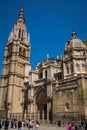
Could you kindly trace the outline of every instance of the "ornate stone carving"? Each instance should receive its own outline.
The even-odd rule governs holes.
[[[28,104],[34,103],[33,102],[33,97],[30,97],[28,100]]]
[[[50,95],[48,96],[47,97],[47,101],[50,102],[52,101],[52,96]]]

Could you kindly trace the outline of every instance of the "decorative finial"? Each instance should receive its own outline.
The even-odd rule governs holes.
[[[40,63],[39,61],[37,64],[37,68],[40,64]]]
[[[25,11],[23,10],[25,9],[21,8],[21,12]]]
[[[59,58],[58,54],[56,57],[57,61]]]
[[[24,15],[24,9],[22,7],[18,16],[18,21],[19,21],[23,20],[21,21],[25,22]]]
[[[49,54],[47,54],[47,60],[49,58]]]
[[[28,33],[28,43],[30,43],[30,33]]]
[[[17,18],[24,18],[24,13],[23,8],[22,8],[19,14],[19,17]]]
[[[76,39],[77,35],[76,37],[77,33],[75,31],[74,27],[72,30],[72,35],[71,33],[72,39]]]
[[[62,59],[63,55],[61,53],[60,59]]]

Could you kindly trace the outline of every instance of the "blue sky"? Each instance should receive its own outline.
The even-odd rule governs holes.
[[[73,28],[76,30],[78,38],[82,40],[87,39],[87,0],[0,0],[0,54],[0,74],[2,71],[2,64],[4,52],[4,46],[7,42],[8,41],[8,37],[11,31],[21,9],[22,8],[24,8],[24,14],[26,21],[27,29],[29,33],[30,31],[31,40],[30,38],[31,46],[31,54],[30,61],[33,69],[35,68],[38,62],[41,62],[46,59],[46,55],[49,54],[49,57],[52,58],[56,58],[57,55],[61,55],[64,49],[65,45],[65,44],[71,37],[71,33]]]

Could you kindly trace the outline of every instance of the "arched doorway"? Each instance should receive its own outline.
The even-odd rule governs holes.
[[[42,90],[37,94],[36,98],[36,102],[38,110],[40,113],[40,119],[45,119],[46,121],[47,117],[47,94],[46,90]],[[44,117],[43,118],[43,116],[44,116]]]

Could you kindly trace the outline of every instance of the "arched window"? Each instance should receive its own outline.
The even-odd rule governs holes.
[[[65,110],[66,112],[69,111],[69,103],[65,103]]]
[[[22,30],[22,35],[21,40],[23,41],[24,34],[24,30]]]
[[[59,72],[56,78],[57,80],[61,80],[62,78],[62,74],[63,73]]]
[[[72,74],[73,72],[73,66],[72,62],[70,66],[71,72]]]
[[[76,70],[80,72],[80,66],[77,62],[76,65]]]
[[[21,27],[19,30],[18,38],[22,37],[21,36]]]
[[[39,76],[39,78],[42,78],[43,77],[42,72],[43,71],[40,71]]]
[[[82,63],[82,71],[86,71],[85,65],[86,64]]]
[[[22,53],[22,48],[20,46],[19,51],[20,56]]]
[[[23,52],[23,56],[26,56],[26,53],[24,48]]]
[[[66,73],[69,74],[69,67],[70,66],[66,65]]]
[[[47,70],[45,70],[45,76],[47,79]]]

